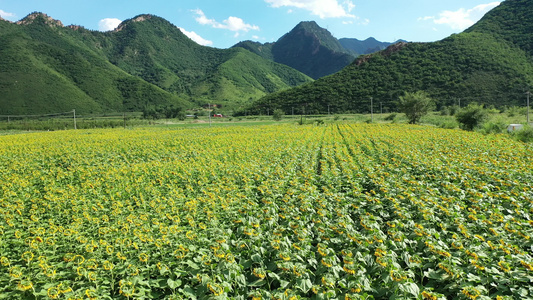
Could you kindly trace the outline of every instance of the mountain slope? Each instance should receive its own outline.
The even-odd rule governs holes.
[[[240,42],[233,46],[233,48],[234,48],[238,47],[243,48],[264,58],[269,60],[274,61],[274,57],[272,53],[272,48],[274,44],[275,43],[267,43],[263,44],[259,42],[256,42],[248,40]]]
[[[16,24],[0,20],[0,58],[0,111],[4,114],[35,114],[66,111],[74,109],[82,113],[93,113],[107,111],[138,110],[146,106],[148,97],[153,104],[185,106],[188,104],[176,96],[129,74],[118,68],[80,42],[73,39],[69,35],[71,29],[63,27],[61,23],[43,14],[37,13],[28,16]]]
[[[533,0],[507,0],[486,15],[481,21],[464,32],[434,43],[402,43],[394,45],[379,53],[361,57],[340,72],[306,85],[283,92],[270,95],[259,100],[254,107],[257,112],[266,105],[271,105],[271,109],[280,107],[289,113],[292,107],[300,108],[304,106],[308,107],[307,112],[315,111],[326,112],[328,104],[335,111],[370,112],[370,97],[376,103],[381,102],[386,111],[396,108],[394,103],[403,92],[422,90],[426,91],[437,100],[439,106],[454,104],[457,98],[461,98],[463,103],[475,101],[499,106],[504,105],[519,105],[523,103],[525,89],[533,83],[533,61],[531,51],[531,25],[533,16],[524,12],[533,10]]]
[[[111,62],[131,74],[139,77],[168,91],[186,96],[200,104],[211,102],[232,106],[232,102],[240,102],[252,98],[256,99],[268,93],[295,86],[310,81],[310,78],[295,70],[269,61],[247,51],[231,49],[225,50],[201,46],[189,39],[176,27],[164,19],[150,15],[141,15],[122,23],[116,31],[110,34],[111,42],[111,47],[104,48]],[[236,55],[238,51],[243,51],[242,55]],[[240,64],[246,64],[245,69]]]
[[[303,74],[286,66],[272,62],[245,50],[224,50],[200,46],[184,35],[178,28],[162,18],[150,15],[141,15],[124,22],[113,32],[90,31],[78,26],[64,27],[60,22],[40,13],[35,13],[16,23],[0,21],[0,56],[0,114],[18,114],[55,112],[76,109],[81,113],[130,110],[140,110],[147,106],[171,106],[188,107],[192,101],[199,105],[206,103],[223,103],[228,109],[252,98],[258,98],[271,92],[289,88],[313,80]]]
[[[289,66],[315,79],[335,73],[351,63],[355,58],[358,55],[352,51],[345,49],[331,33],[313,21],[301,22],[288,33],[283,36],[274,43],[270,43],[262,44],[257,42],[247,41],[240,42],[232,47],[240,47],[248,50],[267,59]]]
[[[348,53],[336,39],[326,30],[320,27],[314,22],[301,22],[292,30],[277,41],[272,47],[272,51],[275,61],[287,65],[300,71],[315,79],[328,75],[333,74],[352,62],[356,57],[352,54]]]

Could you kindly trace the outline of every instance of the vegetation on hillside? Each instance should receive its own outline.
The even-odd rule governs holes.
[[[329,31],[321,27],[314,21],[300,23],[288,33],[283,36],[274,43],[269,43],[263,44],[250,41],[241,42],[233,46],[244,48],[263,57],[291,67],[315,79],[335,73],[351,63],[356,58],[357,54],[351,50],[345,48],[341,44]]]
[[[389,46],[393,44],[400,42],[406,42],[402,40],[399,40],[395,43],[383,42],[378,41],[374,38],[371,37],[364,40],[360,40],[353,38],[343,38],[339,39],[340,44],[346,49],[351,50],[357,56],[367,54],[369,54],[383,50]]]
[[[147,104],[188,106],[187,102],[179,97],[128,73],[109,62],[98,52],[84,44],[79,35],[73,29],[50,25],[48,17],[42,14],[34,14],[27,17],[24,26],[1,21],[4,27],[0,34],[0,94],[0,111],[4,114],[30,114],[55,113],[75,109],[82,113],[96,113],[106,111],[140,110]]]
[[[105,33],[87,30],[78,26],[63,27],[60,22],[40,13],[33,13],[17,24],[0,20],[0,54],[2,58],[0,65],[0,111],[4,114],[24,114],[54,112],[76,109],[85,113],[131,110],[140,111],[147,106],[172,106],[189,107],[191,102],[199,106],[208,102],[224,104],[226,108],[237,107],[250,99],[256,99],[269,93],[312,81],[309,77],[293,69],[273,62],[241,49],[224,50],[201,46],[186,37],[178,28],[162,18],[150,15],[141,15],[126,21],[115,31]]]
[[[266,96],[247,109],[248,112],[260,113],[267,108],[272,109],[281,108],[287,113],[294,108],[301,111],[305,108],[307,112],[328,112],[328,106],[335,112],[370,112],[370,97],[389,111],[397,109],[395,102],[404,92],[424,91],[437,101],[437,108],[454,104],[460,100],[463,104],[474,102],[497,106],[510,105],[523,105],[525,97],[524,93],[533,81],[533,66],[531,53],[523,38],[531,35],[530,24],[533,17],[519,14],[508,19],[503,18],[508,11],[523,10],[533,6],[533,1],[507,0],[483,19],[479,26],[475,25],[466,32],[453,35],[441,41],[430,43],[402,43],[394,45],[379,53],[358,58],[354,63],[337,73],[308,84],[285,91]],[[498,24],[491,28],[489,24]]]

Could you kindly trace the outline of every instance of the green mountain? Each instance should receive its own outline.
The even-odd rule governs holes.
[[[349,64],[355,59],[355,55],[349,53],[329,31],[320,27],[313,21],[309,22],[301,22],[292,30],[279,39],[272,47],[272,51],[275,61],[292,67],[306,74],[315,79],[332,74],[340,70]]]
[[[239,47],[244,48],[260,56],[291,67],[315,79],[335,73],[351,63],[357,55],[353,52],[344,48],[338,40],[327,30],[321,27],[315,21],[301,22],[297,26],[274,43],[261,44],[257,42],[247,41],[241,42],[232,47]]]
[[[111,62],[130,73],[171,92],[189,96],[192,101],[201,104],[210,102],[225,106],[238,104],[247,102],[250,98],[256,99],[268,93],[285,89],[310,81],[308,77],[288,67],[262,58],[240,48],[226,49],[225,50],[201,46],[189,39],[176,27],[164,19],[150,15],[140,15],[121,24],[116,31],[112,33],[110,47],[104,47]]]
[[[63,27],[62,23],[42,14],[31,14],[16,24],[0,20],[0,114],[35,114],[65,112],[74,109],[82,113],[95,113],[107,111],[140,110],[149,102],[155,105],[181,106],[186,107],[188,103],[176,95],[172,94],[122,70],[108,61],[97,52],[89,48],[79,39],[73,38],[72,29]]]
[[[281,107],[287,113],[293,111],[320,112],[328,112],[328,105],[333,112],[370,112],[371,97],[375,106],[374,111],[382,105],[385,111],[395,109],[395,101],[406,91],[411,92],[422,90],[427,92],[438,101],[438,106],[455,104],[459,98],[463,104],[475,101],[498,106],[505,105],[523,105],[525,97],[524,93],[533,82],[533,15],[528,13],[533,11],[533,0],[507,0],[484,16],[479,22],[461,34],[455,34],[441,41],[430,43],[398,43],[378,53],[360,57],[350,65],[337,73],[308,84],[285,91],[266,96],[255,103],[248,111],[263,112],[267,106],[270,110]]]
[[[34,13],[15,24],[0,20],[0,110],[0,114],[18,114],[56,112],[74,109],[83,113],[130,110],[140,110],[147,106],[170,106],[185,107],[207,103],[219,104],[228,109],[237,107],[267,94],[311,81],[309,77],[291,68],[271,61],[239,48],[223,50],[198,45],[183,34],[180,29],[163,19],[152,15],[141,15],[124,22],[113,32],[90,31],[78,26],[64,27],[61,23],[41,13]]]

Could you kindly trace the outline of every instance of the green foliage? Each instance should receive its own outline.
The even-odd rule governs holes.
[[[442,116],[454,116],[460,109],[461,108],[457,105],[452,105],[448,106],[443,106],[440,111]]]
[[[112,42],[105,50],[111,62],[129,72],[168,91],[176,93],[193,100],[200,105],[210,102],[224,105],[225,109],[230,110],[251,98],[256,99],[272,92],[289,88],[312,80],[308,77],[293,69],[280,65],[239,48],[222,49],[200,46],[188,38],[176,27],[164,19],[151,15],[141,15],[124,22],[120,31],[108,34]]]
[[[458,127],[458,123],[455,121],[447,121],[440,123],[439,127],[445,129],[454,129]]]
[[[532,17],[530,13],[533,9],[533,2],[529,0],[513,0],[511,1],[506,1],[486,14],[476,25],[466,30],[466,32],[480,32],[496,36],[509,42],[517,47],[526,51],[529,55],[533,55],[533,46],[531,42],[533,39],[533,24],[531,20]]]
[[[507,123],[502,120],[504,119],[495,119],[493,120],[484,122],[480,127],[480,131],[484,134],[499,134],[505,132],[508,125]],[[487,112],[489,111],[488,109]]]
[[[418,91],[413,93],[406,92],[403,96],[400,96],[398,103],[398,107],[400,111],[404,113],[407,117],[410,124],[416,124],[420,122],[421,117],[425,115],[435,107],[434,100],[429,97],[424,91]]]
[[[488,117],[488,113],[483,107],[483,106],[475,103],[471,103],[466,107],[460,110],[456,115],[456,119],[461,125],[463,129],[471,131],[475,128],[481,125]]]
[[[509,117],[521,116],[526,115],[527,111],[527,109],[526,107],[510,106],[512,107],[507,107],[505,111]]]
[[[282,118],[284,114],[283,110],[279,109],[275,109],[273,113],[273,119],[277,121],[280,121]]]
[[[186,116],[187,117],[185,112],[183,111],[179,111],[176,116],[177,119],[181,121],[182,121],[186,120]]]
[[[186,116],[184,110],[180,107],[171,106],[159,107],[150,106],[143,109],[143,119],[151,119],[155,120],[164,118],[169,119],[177,118],[180,120],[185,120]]]

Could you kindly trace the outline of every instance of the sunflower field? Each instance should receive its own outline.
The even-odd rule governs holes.
[[[0,299],[395,299],[514,299],[533,298],[533,147],[498,136],[483,136],[477,133],[407,125],[337,123],[319,126],[275,125],[248,127],[240,126],[187,129],[162,128],[64,131],[0,136]]]

